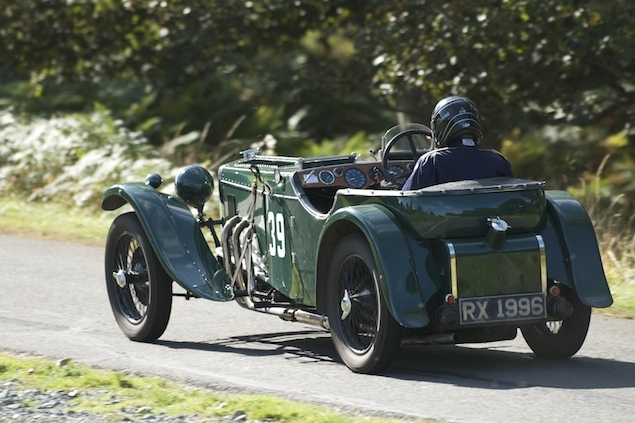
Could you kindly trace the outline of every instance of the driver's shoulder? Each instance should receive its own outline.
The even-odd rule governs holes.
[[[429,156],[444,155],[449,153],[454,150],[454,148],[448,147],[438,147],[440,148],[435,148],[423,154],[422,156]]]
[[[436,159],[434,158],[445,156],[452,153],[453,149],[449,147],[439,147],[441,148],[436,148],[425,153],[421,156],[421,160],[427,160]]]

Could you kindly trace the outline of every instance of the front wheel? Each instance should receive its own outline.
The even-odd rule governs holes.
[[[112,224],[107,238],[105,258],[105,273],[108,296],[114,316],[122,332],[131,340],[146,342],[158,339],[166,329],[171,312],[172,298],[172,280],[163,269],[137,216],[133,213],[126,213],[117,217]]]
[[[352,370],[359,373],[375,373],[383,370],[391,364],[399,350],[403,327],[398,324],[390,313],[384,301],[374,257],[366,239],[359,235],[349,235],[342,239],[334,251],[328,273],[327,300],[327,311],[333,343],[338,354],[346,365]]]
[[[567,289],[568,295],[564,296],[573,304],[573,314],[569,317],[563,320],[546,322],[537,324],[522,326],[521,331],[525,340],[534,353],[540,357],[554,359],[563,359],[568,358],[577,353],[582,346],[586,337],[590,323],[591,311],[591,307],[583,304],[577,296],[571,289]]]

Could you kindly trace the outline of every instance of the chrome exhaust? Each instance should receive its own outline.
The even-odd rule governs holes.
[[[329,331],[330,327],[329,322],[327,316],[298,309],[284,309],[280,315],[279,313],[279,317],[285,321],[298,322],[311,325],[320,327]]]
[[[236,281],[238,288],[242,290],[246,290],[247,286],[244,279],[242,270],[243,266],[243,261],[245,254],[241,247],[240,240],[241,235],[244,230],[250,225],[249,221],[245,220],[241,220],[238,224],[233,232],[232,237],[232,245],[234,257],[234,263],[236,275]],[[230,275],[230,276],[234,277],[234,274]]]
[[[233,275],[235,270],[233,265],[232,258],[230,252],[229,244],[231,235],[234,228],[241,220],[241,219],[237,214],[231,218],[222,226],[221,231],[221,245],[224,262],[225,271],[227,272],[230,277]]]

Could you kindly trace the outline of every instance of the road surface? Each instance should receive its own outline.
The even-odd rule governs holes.
[[[362,410],[369,413],[386,413],[456,422],[615,422],[635,421],[635,321],[594,315],[586,342],[578,354],[569,360],[552,361],[535,358],[520,335],[514,341],[477,345],[451,346],[404,346],[392,367],[382,375],[361,375],[353,373],[338,361],[328,333],[302,324],[285,322],[276,317],[246,310],[233,303],[215,303],[208,300],[175,298],[171,319],[166,332],[156,343],[146,344],[129,341],[118,329],[108,303],[103,273],[103,249],[67,243],[0,235],[0,350],[31,353],[56,359],[71,358],[78,363],[110,369],[158,375],[229,391],[266,393],[309,402],[325,404],[337,409]]]

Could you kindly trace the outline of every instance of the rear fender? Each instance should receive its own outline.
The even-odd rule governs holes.
[[[591,220],[582,205],[572,196],[564,191],[546,191],[547,205],[547,226],[541,234],[545,243],[547,258],[547,273],[549,278],[559,281],[574,289],[582,302],[588,306],[601,308],[610,306],[613,301],[603,268],[594,229]]]
[[[317,264],[318,271],[326,272],[331,253],[338,240],[354,226],[353,230],[360,230],[369,242],[377,265],[380,281],[385,301],[392,315],[402,326],[414,328],[427,326],[430,320],[425,307],[426,302],[437,290],[436,285],[431,281],[424,267],[430,253],[427,249],[422,247],[413,240],[404,235],[404,231],[397,221],[393,213],[383,206],[375,204],[342,208],[332,215],[324,225],[320,238],[320,249]],[[323,293],[328,282],[325,276],[317,280],[323,285],[318,289]],[[323,301],[318,301],[318,307],[323,309]]]
[[[128,183],[111,186],[103,195],[101,206],[104,210],[114,210],[128,203],[135,211],[156,254],[167,273],[181,286],[196,296],[216,301],[227,301],[233,299],[230,280],[227,274],[211,252],[196,220],[187,205],[177,197],[164,194],[143,183]]]

